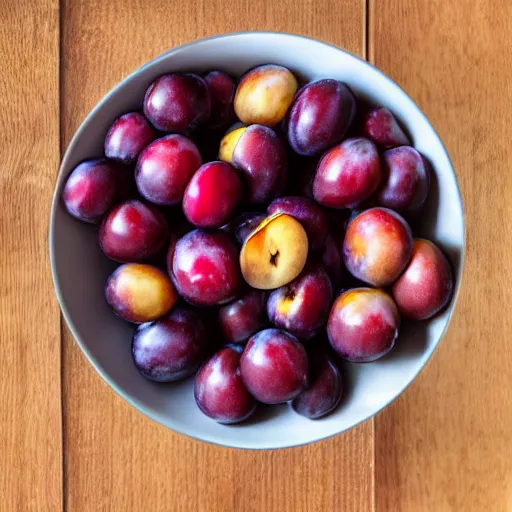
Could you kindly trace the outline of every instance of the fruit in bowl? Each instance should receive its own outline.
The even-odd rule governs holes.
[[[206,440],[242,447],[279,447],[311,441],[342,431],[376,412],[403,390],[433,351],[449,318],[460,277],[461,259],[450,259],[444,248],[463,250],[463,219],[455,176],[439,139],[419,110],[392,82],[365,63],[333,47],[294,36],[271,34],[245,34],[217,38],[201,43],[210,47],[207,60],[199,46],[191,45],[154,61],[128,80],[88,118],[64,158],[52,215],[52,265],[63,310],[76,338],[105,377],[133,403],[169,427]],[[427,342],[421,350],[407,350],[416,340],[401,334],[401,317],[415,324]],[[245,57],[256,42],[258,58],[245,67]],[[430,176],[436,177],[438,194],[430,193]],[[218,159],[211,157],[211,144],[217,140]],[[221,426],[241,422],[241,430]],[[112,273],[112,261],[122,263]]]

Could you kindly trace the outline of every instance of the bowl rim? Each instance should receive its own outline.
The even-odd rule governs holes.
[[[52,278],[55,291],[63,317],[74,339],[89,362],[105,382],[121,397],[129,404],[147,417],[161,425],[189,438],[222,447],[236,449],[260,450],[293,448],[324,440],[347,431],[374,417],[404,393],[430,361],[434,352],[445,335],[453,316],[459,296],[464,273],[466,250],[466,226],[464,205],[457,175],[449,155],[437,131],[427,117],[407,93],[393,80],[381,70],[366,60],[334,44],[303,35],[276,31],[242,31],[216,35],[195,40],[176,46],[153,58],[122,79],[101,98],[85,117],[71,139],[62,158],[55,184],[50,215],[48,241]],[[81,339],[62,295],[56,268],[55,243],[55,220],[60,199],[60,186],[64,178],[64,171],[85,128],[93,119],[99,111],[125,82],[136,77],[144,69],[166,59],[170,55],[178,53],[189,47],[206,43],[213,40],[254,36],[283,36],[312,42],[340,52],[359,61],[364,65],[371,67],[384,80],[389,82],[401,92],[409,104],[410,108],[428,124],[442,151],[454,176],[458,201],[462,214],[462,240],[458,270],[455,276],[456,280],[451,302],[448,309],[445,325],[436,342],[426,353],[426,359],[401,390],[381,407],[372,413],[362,418],[352,425],[334,433],[302,442],[292,442],[274,446],[246,445],[236,442],[227,445],[216,438],[200,437],[191,434],[179,426],[166,424],[142,403],[133,398],[112,380]]]

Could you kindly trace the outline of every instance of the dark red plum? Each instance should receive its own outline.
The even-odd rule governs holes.
[[[267,304],[268,317],[275,326],[288,331],[300,339],[309,339],[315,336],[320,328],[326,324],[333,297],[333,290],[330,278],[322,266],[310,262],[296,279],[288,284],[271,292]]]
[[[206,83],[210,99],[211,113],[208,125],[211,128],[220,128],[225,127],[233,122],[235,118],[233,104],[236,87],[235,80],[228,74],[222,71],[211,71],[203,77]]]
[[[206,81],[194,74],[171,73],[161,76],[152,83],[146,92],[144,99],[144,113],[155,128],[161,131],[169,133],[187,134],[193,131],[199,126],[207,122],[210,117],[210,102]]]
[[[95,159],[80,163],[70,174],[64,187],[62,196],[67,211],[75,218],[82,221],[95,224],[99,222],[119,197],[119,186],[124,177],[120,175],[127,172],[119,167],[113,162],[103,159]]]
[[[356,103],[354,95],[345,83],[332,79],[323,79],[309,83],[298,92],[290,109],[287,127],[288,141],[293,150],[297,153],[304,156],[312,156],[320,153],[340,142],[353,121],[356,111]]]
[[[193,224],[199,227],[208,228],[219,227],[228,221],[241,202],[242,198],[242,184],[239,174],[230,164],[220,161],[215,161],[203,165],[195,173],[186,188],[183,200],[183,210],[188,220]]]
[[[421,154],[410,146],[403,146],[383,152],[383,163],[384,179],[377,195],[378,204],[402,213],[413,212],[419,210],[425,202],[430,188],[430,171],[427,164]]]
[[[240,346],[233,345],[223,348],[218,352],[201,367],[195,379],[194,394],[196,402],[201,411],[207,416],[222,424],[230,424],[240,422],[248,418],[256,409],[257,403],[253,396],[248,392],[241,377],[239,365],[242,350]]]
[[[263,403],[274,404],[286,402],[295,398],[308,386],[308,361],[306,352],[304,348],[293,335],[278,329],[266,329],[251,337],[245,348],[240,361],[241,375],[248,390],[256,399]]]
[[[124,262],[141,262],[157,254],[168,240],[168,226],[164,216],[154,207],[137,200],[130,200],[120,204],[110,211],[101,224],[99,234],[99,245],[106,256],[115,261]]]
[[[363,120],[363,131],[364,135],[374,141],[375,143],[384,148],[390,148],[403,145],[410,145],[410,140],[401,128],[395,116],[388,108],[382,107],[378,107],[367,112]]]
[[[381,181],[382,174],[379,155],[375,144],[366,138],[352,138],[344,141],[327,152],[321,159],[317,168],[313,184],[313,193],[315,200],[324,206],[331,208],[354,208],[372,195],[377,189]]]
[[[186,188],[193,175],[202,164],[201,155],[196,145],[189,139],[181,135],[169,135],[153,142],[143,150],[139,157],[135,172],[136,183],[140,194],[150,202],[161,205],[174,205],[181,202]]]
[[[131,165],[135,163],[141,151],[155,139],[155,133],[145,117],[141,114],[136,112],[132,112],[123,115],[115,121],[107,133],[104,144],[104,150],[107,157],[118,161],[126,165]]]
[[[138,327],[134,335],[132,345],[132,355],[136,367],[143,376],[151,380],[159,382],[168,382],[180,380],[194,374],[203,362],[208,352],[208,345],[207,334],[201,318],[197,312],[184,308],[177,308],[166,316],[152,323],[146,323]]]
[[[304,197],[294,196],[277,198],[270,204],[267,210],[268,214],[272,215],[276,213],[285,213],[290,215],[297,219],[305,229],[308,238],[310,249],[320,248],[324,243],[328,233],[328,217],[321,207],[312,200]]]
[[[415,320],[424,320],[432,317],[447,305],[452,295],[454,286],[453,274],[448,260],[439,248],[432,242],[422,239],[415,239],[414,244],[412,258],[405,271],[393,285],[392,292],[400,312],[404,317]]]
[[[266,294],[258,290],[249,290],[239,298],[221,308],[218,313],[218,318],[222,333],[227,342],[236,343],[243,342],[267,325],[268,321],[266,317]]]
[[[188,233],[176,242],[172,263],[172,276],[179,293],[186,301],[199,306],[209,306],[226,303],[233,299],[239,290],[242,282],[238,261],[238,251],[234,243],[227,234],[219,231],[215,232],[198,229]]]
[[[273,129],[260,125],[252,125],[243,132],[235,146],[232,155],[232,164],[241,171],[247,184],[248,200],[251,204],[265,203],[273,199],[284,186],[287,173],[287,160],[284,145]]]
[[[340,402],[343,390],[343,384],[341,372],[332,357],[322,348],[317,348],[312,350],[308,353],[310,374],[310,383],[307,389],[292,401],[292,407],[295,412],[310,419],[318,419],[324,417],[334,411]]]
[[[342,293],[336,300],[330,312],[327,329],[328,337],[332,347],[340,357],[352,362],[369,362],[377,360],[391,350],[399,333],[400,317],[397,307],[391,296],[382,290],[370,288],[355,288]]]

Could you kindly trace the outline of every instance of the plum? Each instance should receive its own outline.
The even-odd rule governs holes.
[[[206,83],[210,100],[211,109],[210,118],[207,125],[211,128],[221,128],[227,126],[234,120],[235,116],[233,104],[236,87],[236,82],[230,75],[222,71],[212,71],[203,76]]]
[[[112,209],[102,222],[99,232],[99,245],[106,256],[114,261],[123,262],[141,262],[157,254],[168,240],[168,227],[166,219],[154,206],[146,204],[138,200],[130,200],[122,203]]]
[[[208,231],[200,229],[196,229],[178,240],[175,246],[172,261],[171,274],[180,295],[189,303],[200,306],[209,306],[221,304],[228,302],[234,298],[239,290],[242,282],[238,265],[238,252],[234,243],[227,234],[219,231]]]
[[[62,195],[66,209],[75,218],[82,221],[95,224],[100,222],[103,217],[119,198],[121,194],[119,189],[125,170],[120,168],[113,162],[106,159],[94,159],[80,163],[71,173],[67,179]]]
[[[143,376],[151,380],[159,382],[170,382],[183,379],[195,373],[203,362],[207,353],[208,343],[206,331],[201,318],[197,312],[184,308],[177,308],[159,320],[141,325],[137,328],[132,341],[132,356],[136,367]]]
[[[396,305],[390,295],[381,289],[365,288],[355,288],[342,293],[336,300],[333,305],[328,319],[327,332],[330,344],[340,357],[352,362],[369,362],[377,360],[391,350],[399,333],[400,323],[400,316]]]
[[[189,182],[185,191],[183,201],[183,210],[188,220],[196,226],[206,228],[218,227],[227,222],[242,200],[242,183],[238,173],[230,164],[220,161],[216,161],[205,164],[198,169]]]
[[[189,139],[181,135],[168,135],[153,142],[143,150],[139,157],[135,171],[136,184],[140,194],[150,202],[161,205],[175,205],[182,201],[185,189],[193,175],[202,164],[201,155],[196,145]]]
[[[352,123],[356,112],[356,98],[345,83],[332,79],[322,79],[309,83],[298,92],[290,109],[288,118],[287,129],[288,140],[291,147],[296,153],[305,156],[312,156],[320,153],[340,142]]]
[[[240,120],[247,125],[258,124],[272,127],[283,120],[292,102],[298,87],[297,81],[292,73],[287,68],[277,65],[269,64],[257,67],[247,72],[241,79],[236,91],[234,103],[235,112]]]
[[[244,342],[251,336],[260,330],[268,324],[266,316],[266,296],[264,292],[249,289],[240,297],[232,302],[221,307],[218,312],[218,319],[224,338],[227,342],[234,343]]]
[[[240,422],[248,418],[256,410],[257,402],[247,390],[241,377],[239,365],[242,347],[235,345],[225,347],[218,352],[201,367],[195,379],[194,394],[197,405],[204,414],[220,423],[229,424]]]
[[[313,193],[315,200],[324,206],[331,208],[354,208],[374,193],[380,184],[382,174],[379,155],[375,144],[366,138],[352,138],[344,141],[324,154],[318,165],[313,183]]]
[[[306,233],[300,222],[290,215],[278,213],[267,218],[248,236],[243,245],[240,254],[240,265],[243,277],[248,284],[254,288],[265,290],[275,289],[288,283],[300,274],[306,263],[308,252],[308,241]]]
[[[430,171],[428,165],[420,153],[410,146],[402,146],[383,152],[383,172],[384,178],[377,195],[377,201],[379,205],[392,209],[401,213],[414,212],[421,208],[427,197],[430,185]]]
[[[273,130],[265,126],[253,125],[244,130],[233,149],[231,162],[244,176],[248,191],[248,201],[252,204],[259,204],[267,202],[274,198],[284,186],[287,173],[287,163],[286,154],[283,143]]]
[[[401,128],[395,116],[388,108],[383,107],[380,107],[369,110],[366,114],[363,120],[363,126],[362,130],[365,136],[369,138],[381,147],[388,148],[404,145],[410,145],[410,140]]]
[[[303,226],[307,235],[310,248],[315,249],[321,247],[324,243],[328,233],[328,218],[325,212],[313,200],[303,197],[293,196],[276,198],[270,205],[267,210],[268,214],[272,215],[276,213],[285,213],[290,215],[297,219]]]
[[[207,122],[210,117],[210,102],[207,85],[204,80],[195,74],[171,73],[157,78],[150,86],[146,92],[144,99],[144,113],[149,120],[156,129],[168,133],[187,134],[193,131],[199,126]]]
[[[168,276],[158,268],[145,264],[130,263],[119,266],[108,279],[105,290],[105,296],[108,303],[119,317],[133,323],[141,323],[153,321],[168,313],[177,301],[178,296],[174,287]]]
[[[244,349],[240,362],[240,367],[242,378],[249,392],[258,400],[263,403],[272,404],[282,403],[294,399],[308,386],[308,361],[306,352],[304,348],[293,335],[278,329],[265,329],[251,337]]]
[[[292,401],[292,407],[295,412],[310,419],[318,419],[331,413],[339,404],[342,396],[343,388],[342,376],[340,371],[333,358],[322,347],[316,347],[308,353],[310,376],[310,382],[307,389],[305,390]]]
[[[326,322],[333,299],[333,289],[329,276],[321,265],[309,262],[300,275],[288,284],[271,292],[267,304],[268,317],[276,327],[287,330],[298,338],[306,340],[314,337]]]
[[[116,119],[110,128],[106,136],[104,144],[104,150],[107,157],[118,161],[126,165],[131,165],[135,163],[141,151],[156,138],[155,133],[145,117],[141,114],[137,112],[132,112],[123,115]]]
[[[374,286],[380,287],[392,284],[399,276],[405,268],[411,257],[413,244],[411,230],[408,224],[397,212],[384,208],[372,208],[357,215],[348,225],[343,244],[343,256],[345,265],[351,274],[358,279]]]
[[[400,312],[404,317],[415,320],[424,320],[432,317],[447,305],[452,295],[454,286],[453,274],[449,262],[443,253],[434,243],[424,239],[415,239],[411,260],[404,272],[392,287],[392,293]]]

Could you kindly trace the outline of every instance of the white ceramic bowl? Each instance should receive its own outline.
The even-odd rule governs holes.
[[[294,446],[319,440],[344,431],[374,415],[404,391],[427,362],[443,335],[453,310],[460,285],[464,257],[465,235],[463,208],[455,173],[444,146],[429,121],[404,91],[385,75],[366,62],[336,47],[300,36],[275,33],[240,33],[200,40],[174,49],[151,61],[129,76],[103,98],[87,117],[74,136],[63,159],[56,187],[50,223],[50,254],[55,287],[65,319],[80,347],[101,376],[127,401],[146,415],[176,431],[198,439],[231,447],[264,449]],[[130,345],[132,327],[116,317],[104,301],[104,282],[115,266],[100,253],[95,228],[76,221],[67,214],[60,199],[65,178],[80,161],[101,154],[106,131],[117,116],[140,107],[146,88],[158,75],[173,71],[204,71],[219,68],[237,75],[256,65],[265,63],[282,64],[309,79],[328,77],[346,81],[357,95],[390,108],[408,130],[416,148],[431,161],[435,173],[420,235],[438,242],[450,257],[455,270],[456,288],[450,307],[432,321],[404,325],[396,346],[390,355],[375,363],[346,366],[348,381],[345,399],[335,413],[321,420],[311,421],[296,414],[286,405],[266,408],[252,420],[237,426],[219,425],[202,414],[194,403],[192,379],[168,385],[155,384],[141,377],[132,363]]]

